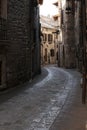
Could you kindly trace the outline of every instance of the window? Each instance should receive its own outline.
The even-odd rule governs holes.
[[[47,34],[44,33],[43,36],[43,41],[47,41]]]
[[[54,55],[54,49],[51,49],[50,52],[51,57],[55,56]]]
[[[52,42],[53,38],[52,34],[48,34],[48,41],[51,42]]]
[[[7,0],[0,0],[0,16],[5,19],[7,19]]]

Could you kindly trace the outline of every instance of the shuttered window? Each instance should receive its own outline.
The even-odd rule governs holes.
[[[43,41],[47,41],[47,34],[44,33],[43,36]]]
[[[53,38],[52,34],[48,34],[48,41],[51,42],[52,42]]]

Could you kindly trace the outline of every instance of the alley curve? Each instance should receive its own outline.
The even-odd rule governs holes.
[[[33,83],[32,87],[26,87],[28,88],[13,97],[9,99],[0,105],[0,129],[3,130],[49,130],[54,121],[58,115],[61,111],[67,99],[69,94],[73,87],[75,87],[77,82],[73,75],[69,72],[59,68],[52,66],[47,66],[43,69],[45,69],[48,71],[48,75],[43,79],[40,82],[40,76],[39,78],[39,82],[35,83],[35,84]],[[77,74],[78,76],[80,74],[78,72]],[[80,80],[80,76],[79,76],[79,80]],[[21,87],[20,88],[21,90]]]

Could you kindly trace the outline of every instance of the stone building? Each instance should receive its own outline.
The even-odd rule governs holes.
[[[63,35],[64,51],[64,67],[69,68],[75,68],[73,67],[80,69],[78,70],[82,70],[82,67],[84,63],[86,66],[86,15],[85,17],[86,11],[86,7],[87,5],[85,0],[66,0],[64,7],[62,7],[63,13],[63,18],[62,29]]]
[[[74,11],[74,6],[73,8],[74,4],[74,1],[69,1],[70,8],[69,6],[68,8],[68,0],[67,2],[65,12],[65,21],[64,26],[65,24],[65,39],[64,43],[65,55],[65,67],[68,68],[76,68],[76,54],[75,39],[75,29],[74,24],[75,26],[75,22],[74,19],[75,21],[74,16],[75,12]],[[71,9],[68,9],[69,8]]]
[[[82,38],[83,40],[82,35],[82,18],[81,14],[82,16],[81,2],[82,1],[79,1],[75,2],[75,36],[76,50],[76,64],[78,69],[81,70],[82,69],[83,61],[83,43]]]
[[[85,16],[86,12],[86,4],[85,0],[81,1],[83,0],[76,1],[78,0],[72,1],[74,0],[67,0],[65,5],[64,16],[65,14],[64,21],[64,34],[65,38],[64,43],[64,48],[66,49],[65,54],[65,67],[71,68],[75,67],[79,69],[80,71],[82,70],[82,66],[86,63],[86,14]],[[68,60],[69,58],[71,60]],[[68,61],[70,62],[68,63],[67,61]],[[70,48],[70,53],[69,51]],[[68,66],[66,65],[68,64]]]
[[[62,17],[63,13],[62,6],[62,1],[60,0],[56,0],[58,1],[54,1],[56,2],[52,4],[55,5],[58,10],[57,14],[55,14],[54,18],[56,18],[56,20],[58,23],[58,29],[57,27],[58,33],[57,32],[58,37],[58,65],[59,67],[63,67],[64,65],[64,44],[63,40],[64,40],[63,34],[62,25],[63,20]]]
[[[60,27],[62,38],[61,43],[59,45],[59,65],[60,67],[71,68],[75,68],[76,66],[76,51],[75,36],[75,20],[74,15],[75,17],[74,6],[74,1],[72,0],[59,0],[56,2],[60,4],[57,4],[58,8],[59,8],[60,18]]]
[[[77,54],[77,58],[76,56],[77,60],[77,67],[81,72],[82,70],[82,66],[86,66],[87,69],[87,53],[86,55],[87,51],[87,35],[86,31],[87,27],[86,29],[87,25],[87,6],[86,8],[87,4],[87,1],[85,1],[79,0],[81,1],[76,1],[75,4],[75,38],[76,44]]]
[[[0,0],[0,89],[3,89],[8,87],[12,87],[23,82],[28,81],[35,75],[39,73],[40,73],[40,33],[39,14],[39,8],[38,6],[39,2],[42,3],[42,0],[39,1],[35,0],[34,1],[30,0],[25,0],[27,1],[22,0],[18,1],[18,0],[14,1],[16,0],[7,1],[9,0]]]
[[[43,65],[48,64],[56,64],[58,61],[58,35],[56,34],[57,26],[58,23],[54,21],[54,19],[49,17],[43,16],[40,17],[41,27],[42,36],[41,40],[42,38],[41,43],[41,64],[45,64]]]

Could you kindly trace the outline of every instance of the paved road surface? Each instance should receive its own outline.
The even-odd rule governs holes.
[[[71,114],[69,108],[75,108],[76,110],[76,107],[73,107],[72,104],[75,106],[78,104],[73,104],[73,99],[75,99],[80,92],[82,90],[81,89],[79,85],[80,79],[80,75],[78,72],[69,70],[68,71],[51,66],[49,67],[45,67],[44,76],[43,74],[36,79],[33,83],[25,85],[25,89],[20,87],[18,88],[20,89],[15,91],[13,88],[14,92],[11,91],[6,93],[1,94],[0,101],[1,102],[0,107],[0,130],[78,130],[76,129],[72,129],[71,127],[72,125],[68,126],[70,127],[65,127],[66,125],[64,122],[64,120],[69,119],[67,115]],[[85,125],[86,117],[85,117],[82,123],[84,123],[82,125],[85,129]],[[83,105],[83,108],[80,106],[83,112],[84,109],[84,112],[86,108]],[[81,104],[81,100],[79,97],[79,102],[81,106],[83,104]],[[3,95],[6,95],[4,98]],[[78,87],[79,89],[80,91],[78,91]],[[69,123],[67,122],[66,122],[67,124]],[[19,90],[21,90],[22,88],[22,91]],[[17,91],[17,95],[16,93]],[[2,96],[2,100],[1,98]],[[69,114],[68,112],[69,110]],[[63,126],[62,124],[63,122]]]

